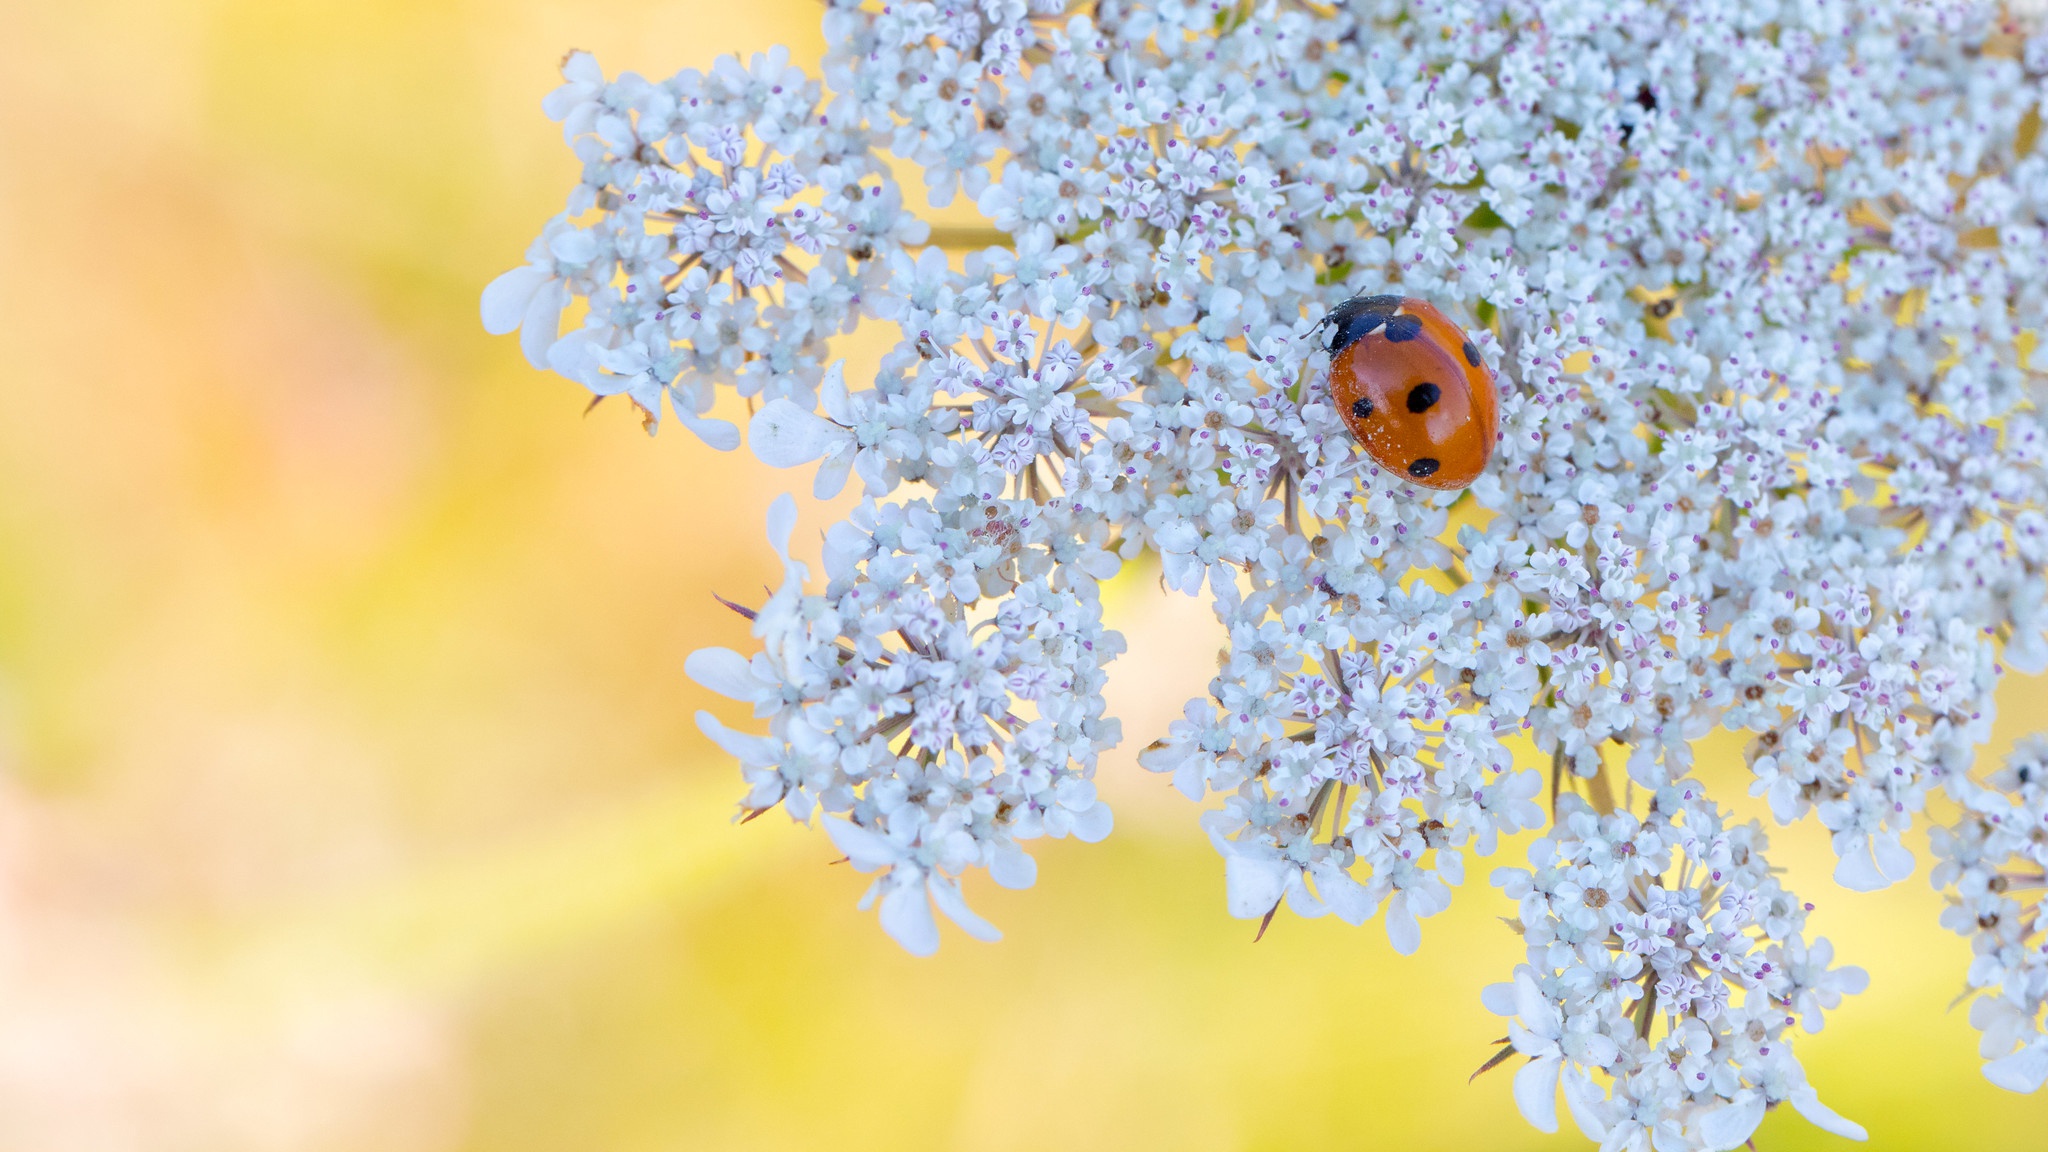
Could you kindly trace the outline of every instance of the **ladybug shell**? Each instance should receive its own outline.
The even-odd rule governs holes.
[[[1350,432],[1380,466],[1412,484],[1451,491],[1468,486],[1484,470],[1496,442],[1499,418],[1495,378],[1466,334],[1431,304],[1416,298],[1368,295],[1344,302],[1328,317],[1331,360],[1330,391]]]

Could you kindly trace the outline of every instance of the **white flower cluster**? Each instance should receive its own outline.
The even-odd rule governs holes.
[[[2048,891],[2048,739],[2032,737],[2017,747],[2004,767],[1982,787],[1960,777],[1951,783],[1965,810],[1953,827],[1934,830],[1934,852],[1942,859],[1933,876],[1950,900],[1941,923],[1972,940],[1975,957],[1968,974],[1969,991],[1984,993],[1971,1004],[1970,1022],[1984,1032],[1981,1052],[1988,1062],[1984,1072],[1994,1083],[2014,1091],[2033,1092],[2048,1084],[2048,1034],[2044,1034],[2043,1017],[2048,1011],[2048,926],[2042,919],[2044,889]]]
[[[1552,1126],[1559,1080],[1584,1131],[1610,1149],[1734,1148],[1781,1101],[1834,1131],[1857,1131],[1816,1102],[1785,1036],[1862,983],[1801,935],[1805,911],[1771,877],[1756,828],[1729,828],[1693,772],[1692,742],[1718,725],[1747,732],[1752,789],[1785,824],[1813,814],[1831,835],[1843,885],[1873,890],[1914,871],[1903,837],[1936,793],[2000,813],[1966,774],[2002,668],[2048,666],[2048,443],[2036,404],[2048,367],[2048,156],[2039,133],[2048,37],[1984,3],[1821,0],[1363,0],[1331,7],[1299,0],[955,0],[878,5],[832,0],[822,89],[778,55],[652,83],[572,55],[550,104],[584,163],[583,180],[522,267],[485,291],[485,323],[600,396],[625,391],[653,422],[661,404],[723,448],[738,430],[705,415],[720,382],[751,399],[750,446],[771,465],[815,465],[820,496],[860,479],[860,510],[828,533],[823,591],[797,566],[753,621],[761,653],[700,652],[690,672],[770,721],[766,737],[702,723],[747,768],[749,817],[779,803],[872,872],[885,929],[916,952],[937,947],[933,906],[975,935],[994,935],[960,897],[967,868],[1028,885],[1026,838],[1109,831],[1090,777],[1118,733],[1100,693],[1120,638],[1103,627],[1096,583],[1149,553],[1172,588],[1209,596],[1230,637],[1211,690],[1139,758],[1201,802],[1235,916],[1378,915],[1402,952],[1501,835],[1553,823],[1528,871],[1499,877],[1521,906],[1530,964],[1488,1002],[1516,1014],[1517,1099],[1532,1122]],[[1376,467],[1332,408],[1323,316],[1365,293],[1422,297],[1460,320],[1501,385],[1500,437],[1487,472],[1464,493],[1428,492]],[[1988,1036],[2039,1055],[2040,965],[2019,959],[2039,924],[2014,911],[1975,986],[2003,988]],[[919,165],[935,202],[970,195],[999,242],[950,260],[903,205],[888,159]],[[824,342],[864,318],[899,333],[874,379],[849,384]],[[1982,900],[1977,863],[2008,846],[1956,830],[1959,898]],[[1520,767],[1507,741],[1527,737],[1549,758],[1549,777]],[[1994,778],[1996,793],[2040,810],[2017,778]],[[770,532],[785,556],[790,507]]]
[[[800,821],[819,810],[834,842],[860,871],[884,870],[862,905],[880,896],[882,925],[910,951],[927,955],[938,946],[937,926],[926,898],[974,936],[995,940],[996,930],[966,908],[956,877],[968,866],[983,866],[1005,887],[1029,887],[1037,869],[1016,841],[1049,834],[1097,841],[1110,832],[1112,817],[1090,780],[1097,751],[1116,742],[1116,725],[1102,719],[1103,665],[1121,649],[1120,637],[1103,629],[1093,580],[1072,574],[1085,558],[1056,559],[1056,544],[1074,525],[1055,511],[988,502],[985,522],[970,533],[949,531],[926,502],[865,508],[827,541],[827,593],[806,595],[807,570],[786,553],[796,505],[785,495],[772,508],[770,534],[786,568],[785,582],[753,619],[764,649],[750,659],[728,649],[699,649],[685,665],[692,678],[771,719],[768,737],[738,733],[700,712],[699,725],[742,763],[749,781],[748,819],[779,804]],[[960,609],[999,580],[994,612],[971,622]]]
[[[677,418],[716,448],[737,448],[740,432],[730,422],[706,417],[721,383],[744,395],[814,400],[826,338],[852,328],[863,293],[874,291],[882,277],[879,257],[925,239],[929,227],[903,210],[900,193],[872,149],[873,129],[840,107],[821,111],[821,89],[778,48],[745,67],[726,57],[707,75],[688,70],[658,85],[630,73],[608,82],[589,53],[572,53],[563,64],[564,83],[544,103],[583,163],[582,180],[530,249],[526,266],[501,275],[483,293],[483,322],[495,335],[519,330],[528,361],[582,383],[598,399],[624,393],[653,432],[661,419],[664,393]],[[588,305],[582,328],[561,337],[561,317],[573,299]]]
[[[1785,1035],[1795,1022],[1818,1032],[1823,1011],[1868,984],[1858,967],[1830,968],[1833,950],[1825,939],[1808,946],[1800,933],[1808,910],[1773,878],[1763,856],[1765,836],[1755,823],[1730,829],[1703,790],[1689,780],[1659,788],[1642,820],[1622,810],[1602,814],[1577,797],[1562,798],[1555,828],[1530,848],[1531,869],[1499,869],[1493,879],[1518,905],[1529,960],[1508,983],[1487,988],[1484,1001],[1498,1014],[1514,1018],[1501,1059],[1517,1053],[1530,1058],[1515,1075],[1514,1094],[1524,1114],[1545,1131],[1556,1131],[1555,1101],[1560,1085],[1579,1128],[1608,1147],[1732,1149],[1746,1143],[1770,1107],[1785,1101],[1823,1129],[1862,1140],[1864,1131],[1820,1103]],[[1611,1078],[1611,1092],[1599,1090],[1593,1074]]]

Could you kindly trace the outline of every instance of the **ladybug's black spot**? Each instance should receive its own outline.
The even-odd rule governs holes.
[[[1337,306],[1325,320],[1330,326],[1328,351],[1335,355],[1359,339],[1380,329],[1400,303],[1400,297],[1388,295],[1353,297]]]
[[[1385,335],[1390,342],[1404,342],[1415,338],[1421,333],[1422,325],[1420,317],[1409,315],[1396,315],[1388,318],[1385,323]]]
[[[1439,387],[1435,383],[1423,382],[1411,389],[1407,396],[1406,407],[1412,413],[1422,413],[1427,411],[1437,403],[1441,394]]]
[[[1481,360],[1479,350],[1470,340],[1463,342],[1462,352],[1469,365],[1476,367],[1480,366]]]
[[[1353,402],[1350,409],[1353,417],[1362,420],[1371,417],[1374,411],[1374,406],[1369,398],[1361,397]]]
[[[1411,462],[1408,466],[1407,470],[1410,475],[1417,478],[1425,478],[1437,472],[1440,467],[1440,462],[1436,458],[1422,457]]]

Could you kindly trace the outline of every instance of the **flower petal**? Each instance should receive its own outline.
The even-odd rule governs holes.
[[[1362,924],[1377,911],[1377,902],[1365,887],[1335,864],[1324,862],[1311,868],[1317,892],[1321,899],[1341,921],[1355,926]]]
[[[1113,829],[1113,814],[1108,804],[1098,800],[1091,806],[1075,814],[1073,818],[1073,833],[1076,838],[1086,843],[1096,843],[1107,837]]]
[[[767,402],[753,416],[748,426],[747,440],[756,457],[773,467],[784,468],[793,467],[819,459],[839,433],[838,426],[800,407],[788,399],[779,397]]]
[[[726,420],[694,416],[676,406],[677,420],[709,446],[718,451],[732,451],[738,447],[741,441],[740,431],[736,425]]]
[[[593,54],[584,50],[576,50],[569,53],[562,63],[561,70],[565,80],[571,83],[590,85],[600,85],[605,82],[601,67]]]
[[[1226,856],[1226,903],[1230,916],[1241,919],[1262,918],[1279,903],[1285,891],[1287,873],[1291,866],[1276,856],[1255,856],[1232,850]]]
[[[1554,1041],[1560,1032],[1561,1022],[1558,1010],[1550,998],[1543,993],[1531,969],[1525,965],[1517,970],[1512,986],[1515,1009],[1514,1013],[1528,1029],[1542,1029],[1545,1037]]]
[[[850,474],[854,457],[850,452],[844,452],[827,460],[819,466],[814,478],[813,492],[815,499],[828,500],[838,495],[843,488]]]
[[[1517,1071],[1513,1083],[1513,1093],[1518,1109],[1530,1124],[1544,1133],[1557,1133],[1556,1098],[1561,1060],[1553,1057],[1533,1060]]]
[[[1888,886],[1889,882],[1878,868],[1869,848],[1867,840],[1859,836],[1854,838],[1851,850],[1842,855],[1834,872],[1834,880],[1840,885],[1853,891],[1866,892],[1880,890]]]
[[[771,546],[786,566],[790,563],[789,544],[796,523],[797,511],[793,497],[786,493],[781,493],[771,503],[767,520],[767,534]]]
[[[1387,901],[1387,913],[1385,921],[1389,942],[1396,952],[1403,955],[1411,955],[1419,949],[1421,940],[1419,923],[1409,907],[1406,893],[1397,892]],[[1551,1127],[1545,1131],[1555,1131],[1554,1119]]]
[[[709,647],[692,651],[686,658],[684,668],[686,674],[700,685],[731,699],[752,702],[756,699],[763,685],[753,676],[748,659],[734,650],[720,647]]]
[[[781,742],[773,738],[740,732],[728,728],[707,711],[700,710],[695,717],[701,731],[746,767],[757,768],[772,766],[780,762],[784,750]]]
[[[1745,1100],[1735,1101],[1706,1111],[1698,1123],[1698,1137],[1705,1152],[1730,1152],[1748,1141],[1765,1116],[1766,1102],[1760,1094],[1752,1094]]]
[[[827,416],[839,424],[851,427],[854,423],[853,410],[844,381],[844,368],[845,362],[842,358],[827,368],[819,387],[820,402]]]
[[[593,259],[597,252],[597,236],[592,230],[571,228],[554,234],[548,242],[549,251],[557,259],[570,264],[583,264]]]
[[[1872,848],[1878,869],[1889,883],[1897,883],[1910,877],[1915,869],[1916,862],[1912,853],[1901,845],[1897,836],[1889,833],[1882,833],[1872,838]]]
[[[1869,977],[1866,969],[1853,965],[1844,965],[1831,970],[1830,975],[1834,977],[1836,986],[1842,993],[1852,995],[1861,994],[1869,988]]]
[[[1998,1087],[2014,1092],[2031,1093],[2040,1090],[2048,1081],[2048,1044],[2037,1044],[2027,1049],[1989,1062],[1982,1067],[1984,1076]]]
[[[597,346],[590,330],[582,329],[550,341],[536,366],[551,370],[602,395],[615,393],[623,386],[623,382],[613,385],[598,385],[602,375],[598,370],[598,360],[603,350]],[[533,352],[525,343],[539,328],[522,327],[521,338],[531,360]]]
[[[912,955],[929,956],[937,951],[939,944],[938,931],[924,885],[911,882],[889,884],[881,900],[879,918],[885,931]]]
[[[1819,1101],[1816,1090],[1809,1085],[1802,1085],[1792,1091],[1788,1098],[1795,1110],[1811,1123],[1825,1131],[1850,1139],[1861,1141],[1867,1139],[1867,1132],[1863,1127],[1841,1116]]]
[[[848,521],[839,521],[826,531],[823,549],[823,560],[827,578],[835,580],[853,575],[857,565],[876,551],[871,535]]]
[[[567,285],[557,279],[549,278],[533,292],[527,303],[519,324],[521,348],[531,365],[538,369],[549,370],[554,368],[550,353],[557,342],[563,311],[567,303]]]
[[[1001,939],[1001,932],[969,908],[959,887],[958,882],[934,872],[927,878],[927,888],[934,904],[950,919],[971,937],[988,942],[995,942]]]
[[[1568,1109],[1576,1125],[1587,1138],[1594,1141],[1605,1141],[1609,1127],[1601,1112],[1608,1110],[1608,1099],[1588,1075],[1573,1064],[1563,1066],[1562,1084]]]
[[[481,320],[486,332],[492,335],[505,335],[517,330],[535,293],[548,278],[544,270],[530,266],[523,266],[501,274],[484,289],[480,303]]]
[[[849,858],[849,862],[858,870],[865,872],[894,865],[904,859],[904,854],[897,846],[878,834],[837,816],[825,816],[822,822],[835,847]]]
[[[1481,992],[1482,1005],[1497,1016],[1512,1017],[1518,1015],[1516,987],[1513,983],[1496,983],[1485,986]]]
[[[1012,840],[1001,844],[996,848],[988,867],[989,876],[1000,886],[1010,889],[1027,889],[1035,884],[1037,869],[1036,860]]]

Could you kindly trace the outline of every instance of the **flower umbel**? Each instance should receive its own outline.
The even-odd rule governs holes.
[[[2048,485],[2040,407],[2048,300],[2048,157],[2039,132],[2048,37],[1992,5],[1511,0],[1358,3],[832,4],[822,84],[777,53],[654,82],[572,55],[548,104],[582,163],[582,179],[528,257],[484,292],[484,322],[599,397],[626,394],[653,430],[665,408],[715,446],[736,447],[740,429],[709,414],[720,385],[754,405],[747,439],[768,464],[812,467],[820,496],[859,479],[859,508],[826,534],[823,583],[786,557],[793,502],[770,516],[786,580],[752,615],[758,653],[697,652],[689,674],[767,721],[765,736],[699,720],[746,772],[745,819],[775,808],[824,826],[905,948],[935,950],[938,911],[975,937],[996,936],[962,897],[968,869],[1028,887],[1032,837],[1108,834],[1094,763],[1121,736],[1101,693],[1122,638],[1104,627],[1097,585],[1143,557],[1180,593],[1207,596],[1230,638],[1209,691],[1138,758],[1208,810],[1231,915],[1377,917],[1402,953],[1502,835],[1546,827],[1525,867],[1496,870],[1528,957],[1484,1002],[1509,1018],[1515,1098],[1533,1125],[1554,1129],[1559,1088],[1579,1128],[1607,1149],[1734,1149],[1781,1103],[1842,1136],[1863,1132],[1819,1103],[1791,1044],[1867,981],[1805,932],[1806,911],[1765,863],[1765,835],[1709,798],[1693,743],[1717,726],[1747,733],[1751,789],[1784,825],[1815,815],[1850,889],[1879,889],[1915,871],[1904,837],[1937,796],[1963,813],[1935,837],[1949,926],[1972,937],[1988,1077],[2021,1092],[2048,1082],[2048,955],[2041,931],[2048,765],[2038,744],[1982,780],[1970,772],[2003,667],[2048,667]],[[1361,293],[1422,297],[1459,321],[1500,383],[1500,434],[1489,469],[1464,492],[1431,492],[1375,466],[1332,407],[1321,318]],[[969,196],[991,229],[954,262],[903,202],[891,162],[919,165],[935,203]],[[873,378],[850,380],[826,341],[862,323],[896,334]]]

